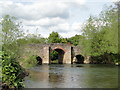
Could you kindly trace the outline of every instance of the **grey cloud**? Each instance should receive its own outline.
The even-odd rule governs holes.
[[[80,5],[79,3],[75,2],[71,1],[73,2],[58,2],[60,3],[56,2],[49,2],[45,3],[47,2],[42,3],[38,2],[40,3],[30,3],[32,4],[18,3],[13,2],[10,4],[6,4],[3,2],[0,7],[2,8],[2,15],[4,15],[8,14],[12,16],[14,16],[21,19],[32,20],[36,20],[47,17],[51,18],[55,17],[59,17],[64,19],[68,19],[70,15],[69,10],[71,9],[69,8],[74,8],[78,9],[79,8],[81,10],[85,9],[85,10],[89,9],[84,5]]]
[[[49,5],[49,3],[45,4],[46,3],[41,4],[43,3],[37,4],[37,3],[35,4],[25,5],[21,3],[13,3],[6,5],[8,4],[3,3],[0,7],[1,9],[2,7],[2,14],[3,16],[7,14],[12,15],[10,16],[14,16],[21,19],[31,20],[35,20],[47,17],[51,18],[56,17],[65,18],[63,19],[68,18],[69,18],[69,15],[68,8],[67,8],[63,6],[63,7],[59,5],[58,6],[50,3]]]

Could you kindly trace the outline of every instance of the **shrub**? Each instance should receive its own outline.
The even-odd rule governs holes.
[[[24,59],[23,63],[24,61],[24,66],[27,67],[33,67],[37,65],[38,63],[37,59],[35,58],[38,56],[33,55],[31,56],[27,57],[29,58]]]
[[[23,81],[25,76],[24,77],[25,73],[24,70],[15,59],[11,58],[9,55],[3,54],[2,57],[2,83],[6,84],[6,85],[10,87],[8,88],[21,88],[25,85],[23,85]]]

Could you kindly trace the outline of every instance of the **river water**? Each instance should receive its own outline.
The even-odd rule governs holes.
[[[118,86],[118,67],[113,65],[109,65],[87,64],[75,64],[69,65],[65,64],[61,65],[57,64],[53,64],[49,65],[43,65],[32,68],[27,71],[30,73],[28,77],[26,77],[24,83],[26,88],[117,88]]]

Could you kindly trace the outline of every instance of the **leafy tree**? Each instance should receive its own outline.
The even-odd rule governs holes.
[[[67,43],[68,42],[67,38],[61,38],[60,42],[63,43]]]
[[[48,43],[60,43],[61,41],[60,36],[57,32],[53,32],[49,35],[48,39]]]
[[[96,39],[95,36],[97,32],[97,28],[96,28],[94,23],[96,18],[92,16],[90,16],[90,17],[85,24],[82,30],[83,32],[83,34],[82,34],[85,38],[80,42],[81,46],[82,47],[84,51],[83,50],[84,54],[90,55],[94,53],[92,53],[93,48],[92,50],[92,44],[94,43],[93,39]]]
[[[11,43],[17,39],[21,36],[21,32],[19,28],[20,26],[20,25],[18,22],[17,24],[15,20],[17,19],[14,17],[12,17],[8,15],[6,15],[5,17],[4,15],[2,22],[1,21],[2,29],[3,39],[4,37],[3,42],[5,44]]]
[[[2,22],[1,20],[0,25],[2,25],[2,32],[0,33],[3,38],[2,41],[2,51],[0,52],[2,59],[2,82],[6,84],[9,88],[19,88],[23,87],[23,78],[25,77],[21,77],[22,74],[24,75],[26,74],[23,74],[24,72],[24,69],[20,66],[18,62],[16,61],[17,57],[19,57],[18,53],[19,47],[16,41],[17,39],[21,37],[22,33],[20,30],[20,25],[21,24],[17,23],[15,18],[8,15],[6,15],[5,17],[4,15]]]
[[[117,5],[113,5],[115,6],[111,6],[109,7],[100,14],[100,19],[103,23],[105,25],[101,27],[101,31],[104,32],[104,36],[103,37],[104,41],[106,41],[106,43],[104,45],[104,52],[110,53],[114,53],[114,54],[118,53],[118,10]]]
[[[83,38],[83,36],[81,35],[76,35],[70,38],[68,38],[68,42],[69,42],[74,45],[77,46],[79,43]]]
[[[85,54],[97,57],[99,57],[97,56],[101,57],[102,61],[109,62],[113,62],[116,58],[116,54],[118,54],[118,10],[117,5],[112,6],[108,7],[100,13],[99,17],[94,17],[90,16],[90,17],[87,21],[83,28],[83,35],[85,38],[85,40],[81,43],[83,48],[85,49],[83,49],[85,53]]]
[[[12,17],[8,15],[7,15],[3,17],[3,19],[0,24],[2,25],[2,33],[1,34],[3,38],[2,40],[3,44],[2,42],[3,46],[2,44],[3,49],[5,52],[15,56],[17,55],[19,46],[17,44],[16,40],[22,36],[22,33],[20,29],[20,23],[17,23],[15,17]]]

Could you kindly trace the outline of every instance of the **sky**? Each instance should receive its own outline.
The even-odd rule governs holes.
[[[4,15],[8,14],[12,16],[16,17],[19,22],[22,22],[21,26],[22,24],[23,28],[22,29],[25,34],[25,35],[30,34],[41,34],[42,37],[48,37],[51,32],[54,31],[59,33],[61,37],[67,38],[76,35],[76,34],[78,35],[82,34],[81,29],[83,25],[89,17],[90,15],[97,16],[98,16],[101,11],[105,9],[105,6],[108,6],[119,0],[0,0],[0,18],[1,20]]]

